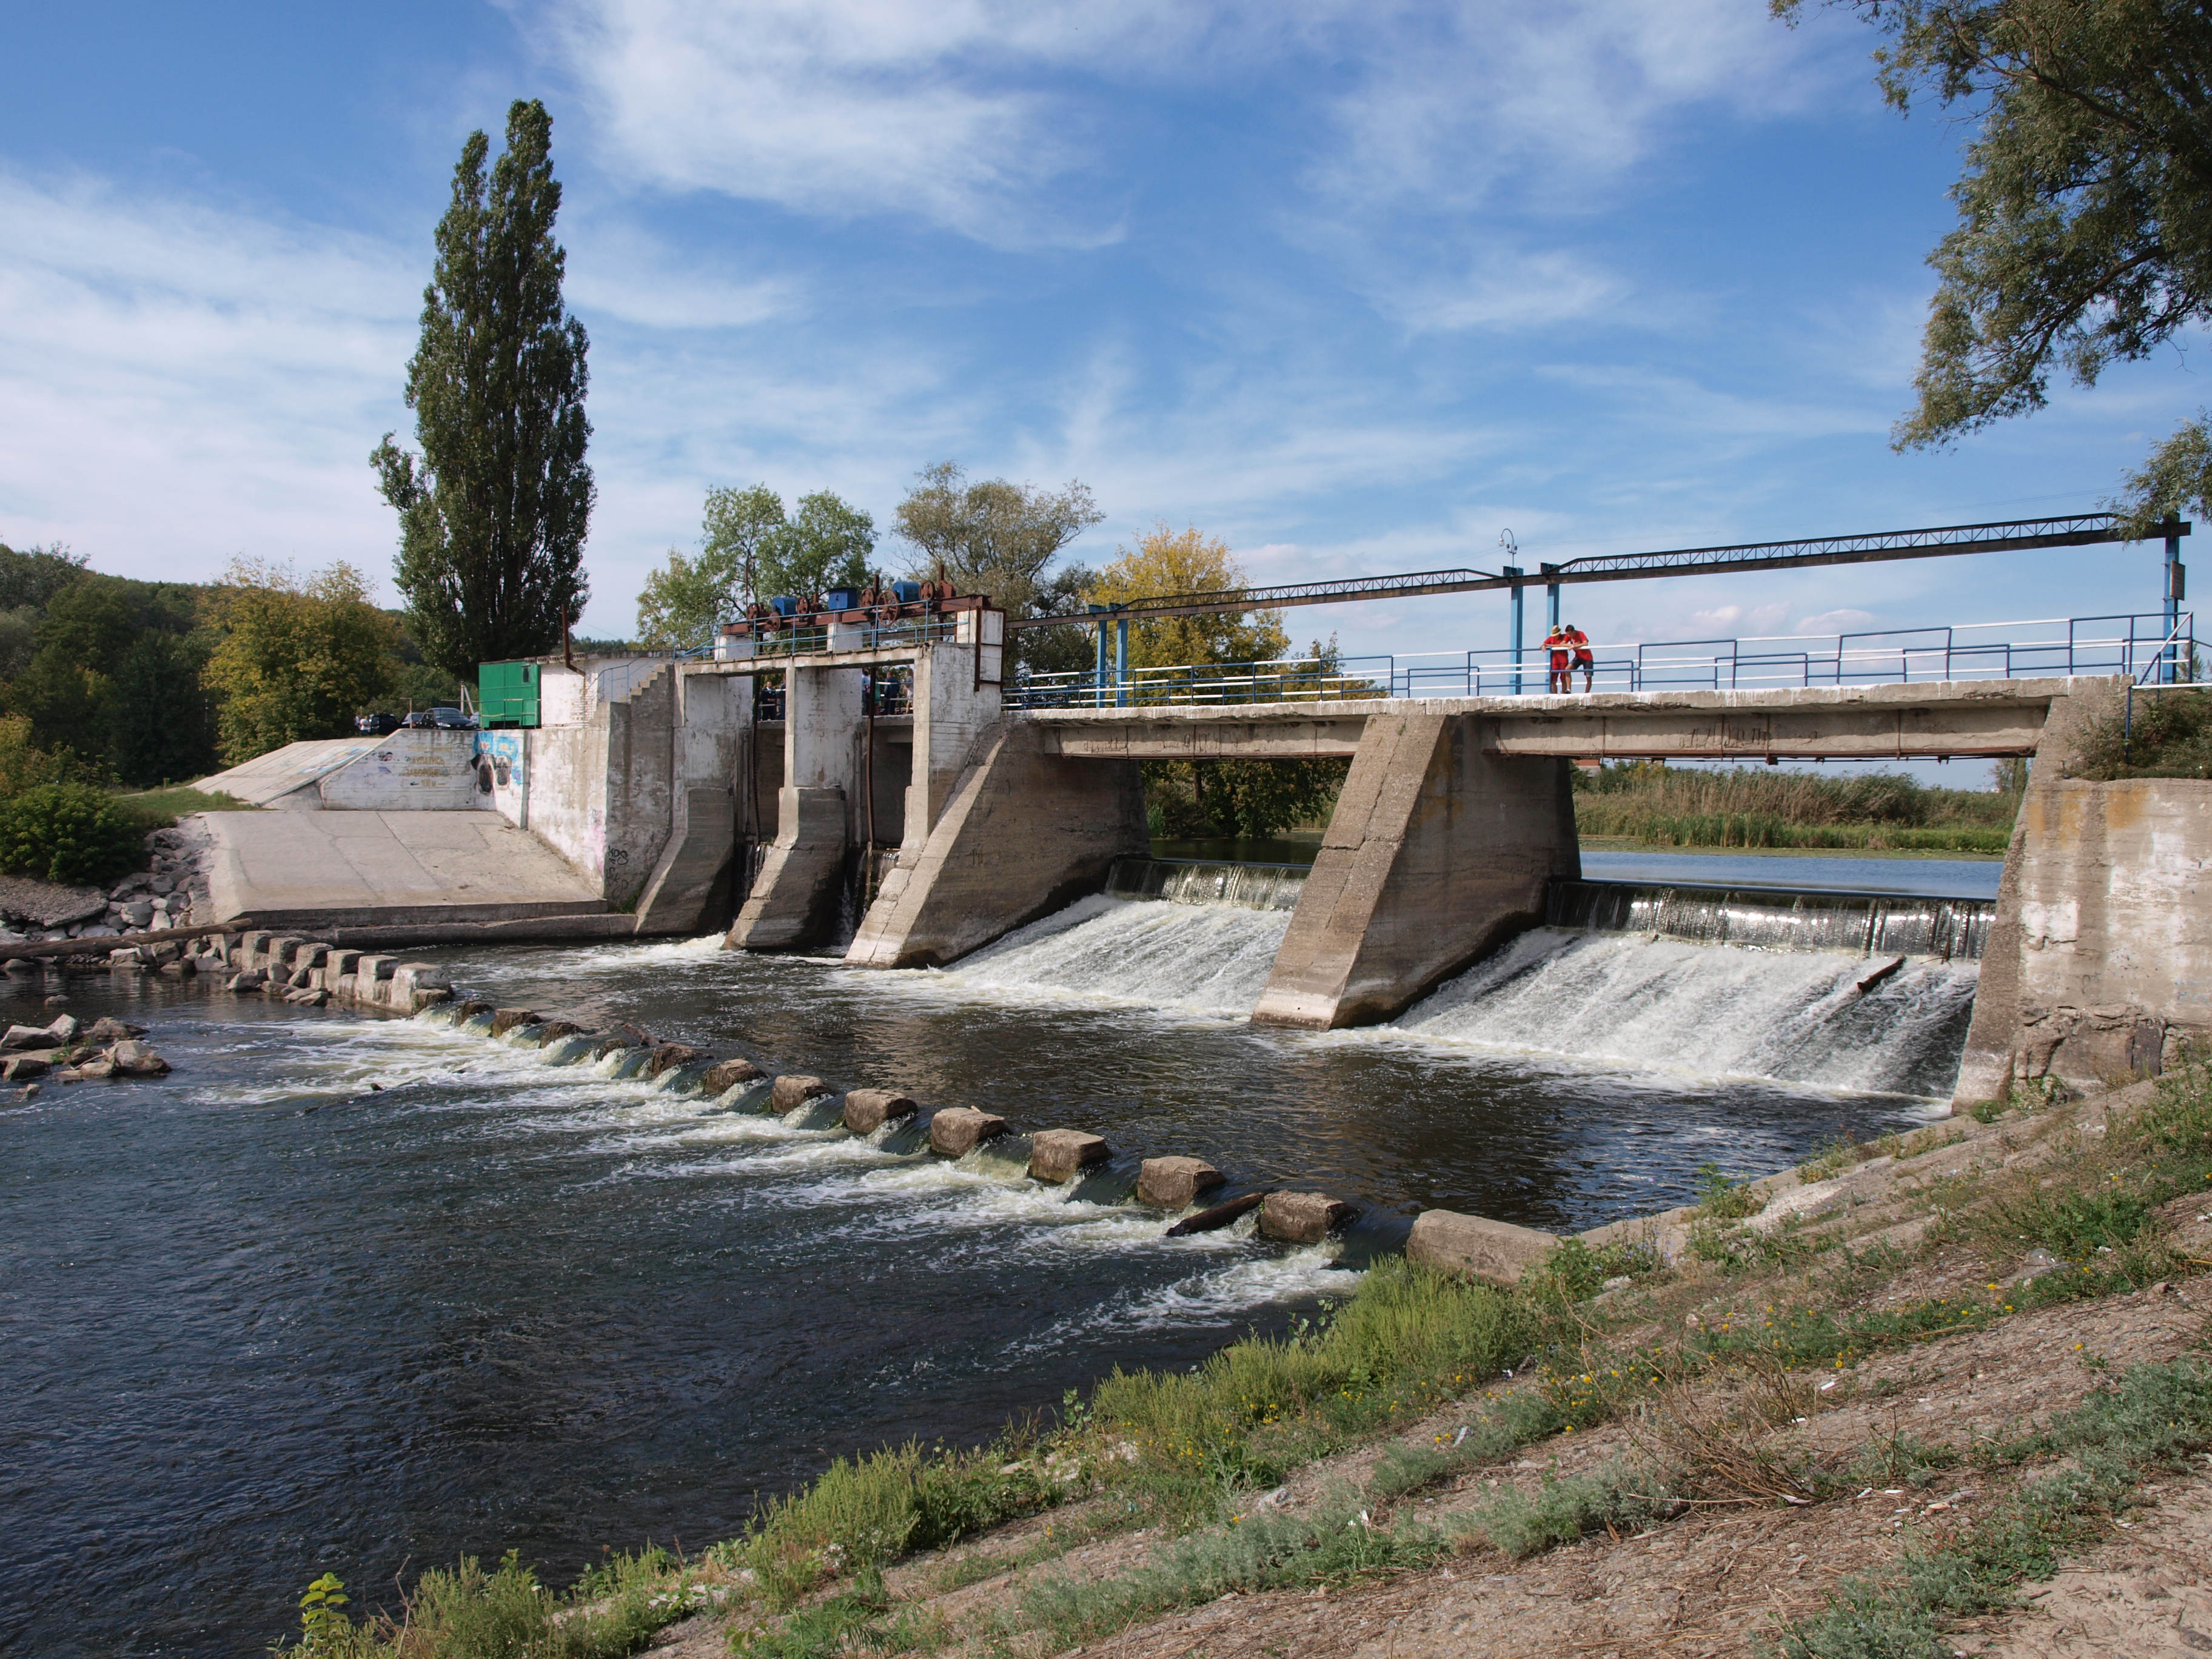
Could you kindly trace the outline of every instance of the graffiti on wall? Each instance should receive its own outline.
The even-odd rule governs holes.
[[[518,730],[499,730],[477,732],[475,765],[478,805],[500,811],[514,822],[520,823],[526,799],[524,733]]]

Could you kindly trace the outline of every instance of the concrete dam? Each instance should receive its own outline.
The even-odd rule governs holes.
[[[2126,694],[2124,676],[1540,696],[1027,707],[1002,684],[997,612],[978,607],[925,639],[853,635],[815,653],[543,667],[543,724],[483,733],[453,790],[420,805],[489,809],[562,861],[589,892],[562,923],[583,933],[699,934],[731,915],[729,949],[842,953],[854,969],[947,968],[1089,897],[1153,880],[1139,763],[1151,758],[1348,758],[1348,776],[1310,872],[1234,878],[1262,884],[1276,923],[1237,946],[1237,978],[1258,980],[1249,1017],[1256,1024],[1326,1031],[1394,1021],[1527,934],[1607,928],[1601,897],[1583,887],[1570,780],[1574,762],[1633,758],[1760,761],[2028,756],[2035,762],[1995,902],[1972,917],[1835,916],[1705,935],[1772,951],[1789,936],[1819,951],[1979,963],[1954,1104],[1975,1103],[2046,1075],[2083,1087],[2158,1070],[2212,1030],[2212,912],[2201,880],[2212,840],[2212,783],[2179,779],[2091,783],[2065,776],[2081,724]],[[344,774],[303,787],[319,806],[378,804]]]

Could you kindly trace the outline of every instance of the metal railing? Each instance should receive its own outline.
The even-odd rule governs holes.
[[[2161,612],[1810,635],[1594,643],[1589,664],[1571,669],[1571,690],[1613,692],[1767,689],[2123,674],[2139,682],[2193,683],[2200,673],[2191,613],[2170,627]],[[1413,656],[1326,657],[1133,669],[1120,682],[1091,671],[1017,676],[1006,690],[1006,706],[1036,709],[1373,700],[1377,698],[1542,695],[1550,688],[1549,653],[1538,647]]]

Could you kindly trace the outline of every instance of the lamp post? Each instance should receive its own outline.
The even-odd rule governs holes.
[[[1511,665],[1511,695],[1517,696],[1522,694],[1522,648],[1524,590],[1519,579],[1525,574],[1518,566],[1509,563],[1501,567],[1501,574],[1513,582],[1510,589],[1509,646]],[[1510,559],[1517,556],[1517,543],[1509,527],[1500,532],[1499,544]]]

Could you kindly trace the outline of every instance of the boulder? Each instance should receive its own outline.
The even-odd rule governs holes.
[[[937,1112],[929,1121],[930,1148],[940,1155],[955,1158],[964,1156],[983,1142],[1004,1134],[1008,1128],[1005,1117],[969,1108],[950,1108]]]
[[[1256,1229],[1261,1237],[1296,1243],[1317,1243],[1351,1218],[1353,1212],[1350,1205],[1317,1192],[1270,1192],[1261,1207]]]
[[[105,1080],[116,1076],[116,1067],[113,1061],[104,1057],[85,1060],[74,1068],[80,1080]]]
[[[465,1020],[495,1012],[495,1005],[487,1000],[472,1000],[461,1003],[457,1011],[457,1018]],[[355,964],[349,964],[339,971],[348,973],[355,972]],[[354,953],[356,965],[358,961],[358,953]]]
[[[80,1022],[72,1015],[64,1013],[54,1019],[46,1028],[60,1044],[69,1044],[76,1041],[82,1031]]]
[[[699,1083],[702,1091],[711,1096],[718,1096],[739,1085],[756,1081],[764,1075],[760,1067],[747,1060],[737,1058],[720,1061],[702,1074]]]
[[[500,1008],[493,1012],[491,1034],[497,1038],[521,1026],[537,1023],[538,1018],[532,1011],[520,1008]],[[363,978],[367,978],[364,959]]]
[[[326,1005],[331,1000],[331,992],[319,986],[291,990],[284,1000],[290,1005],[320,1007]]]
[[[1111,1156],[1108,1143],[1097,1134],[1066,1129],[1038,1131],[1032,1138],[1032,1149],[1027,1173],[1033,1178],[1049,1182],[1064,1182],[1076,1178],[1086,1166],[1104,1162]]]
[[[1225,1185],[1226,1176],[1214,1166],[1201,1158],[1172,1156],[1145,1159],[1140,1166],[1137,1192],[1138,1201],[1145,1205],[1181,1210],[1196,1200],[1199,1196]]]
[[[568,1037],[586,1033],[586,1028],[574,1022],[556,1018],[544,1024],[539,1038],[541,1047],[549,1047]]]
[[[146,1027],[104,1016],[81,1035],[99,1042],[112,1042],[144,1035]]]
[[[227,988],[235,993],[246,994],[260,990],[266,982],[268,977],[265,970],[256,968],[244,970],[232,977],[228,982]]]
[[[143,952],[137,948],[125,946],[107,952],[107,961],[112,969],[135,970],[143,967],[145,959]]]
[[[684,1044],[671,1042],[659,1045],[654,1048],[643,1070],[643,1075],[649,1079],[656,1079],[672,1071],[713,1058],[704,1052]]]
[[[46,1075],[52,1068],[52,1063],[48,1059],[23,1053],[18,1053],[0,1062],[0,1078],[10,1082],[24,1082]]]
[[[50,1028],[10,1024],[0,1037],[0,1050],[40,1049],[60,1047],[65,1040]]]
[[[154,915],[154,908],[149,901],[133,901],[123,904],[120,908],[121,916],[129,927],[135,929],[143,929],[150,926]]]
[[[157,897],[164,897],[174,892],[176,884],[173,878],[164,874],[155,874],[148,884],[150,890]]]
[[[133,1039],[115,1044],[108,1054],[117,1073],[137,1077],[155,1077],[167,1074],[172,1069],[167,1062],[144,1043]]]
[[[1427,1210],[1416,1218],[1405,1252],[1410,1260],[1450,1273],[1503,1285],[1516,1284],[1527,1267],[1542,1261],[1560,1243],[1557,1237],[1541,1231],[1474,1216],[1440,1210]]]
[[[592,1052],[593,1060],[603,1059],[612,1053],[642,1046],[626,1035],[618,1034],[606,1039],[596,1046]]]
[[[918,1113],[918,1104],[912,1097],[896,1091],[885,1089],[861,1089],[848,1092],[843,1103],[843,1121],[848,1131],[858,1136],[872,1133],[890,1120],[912,1118]]]

